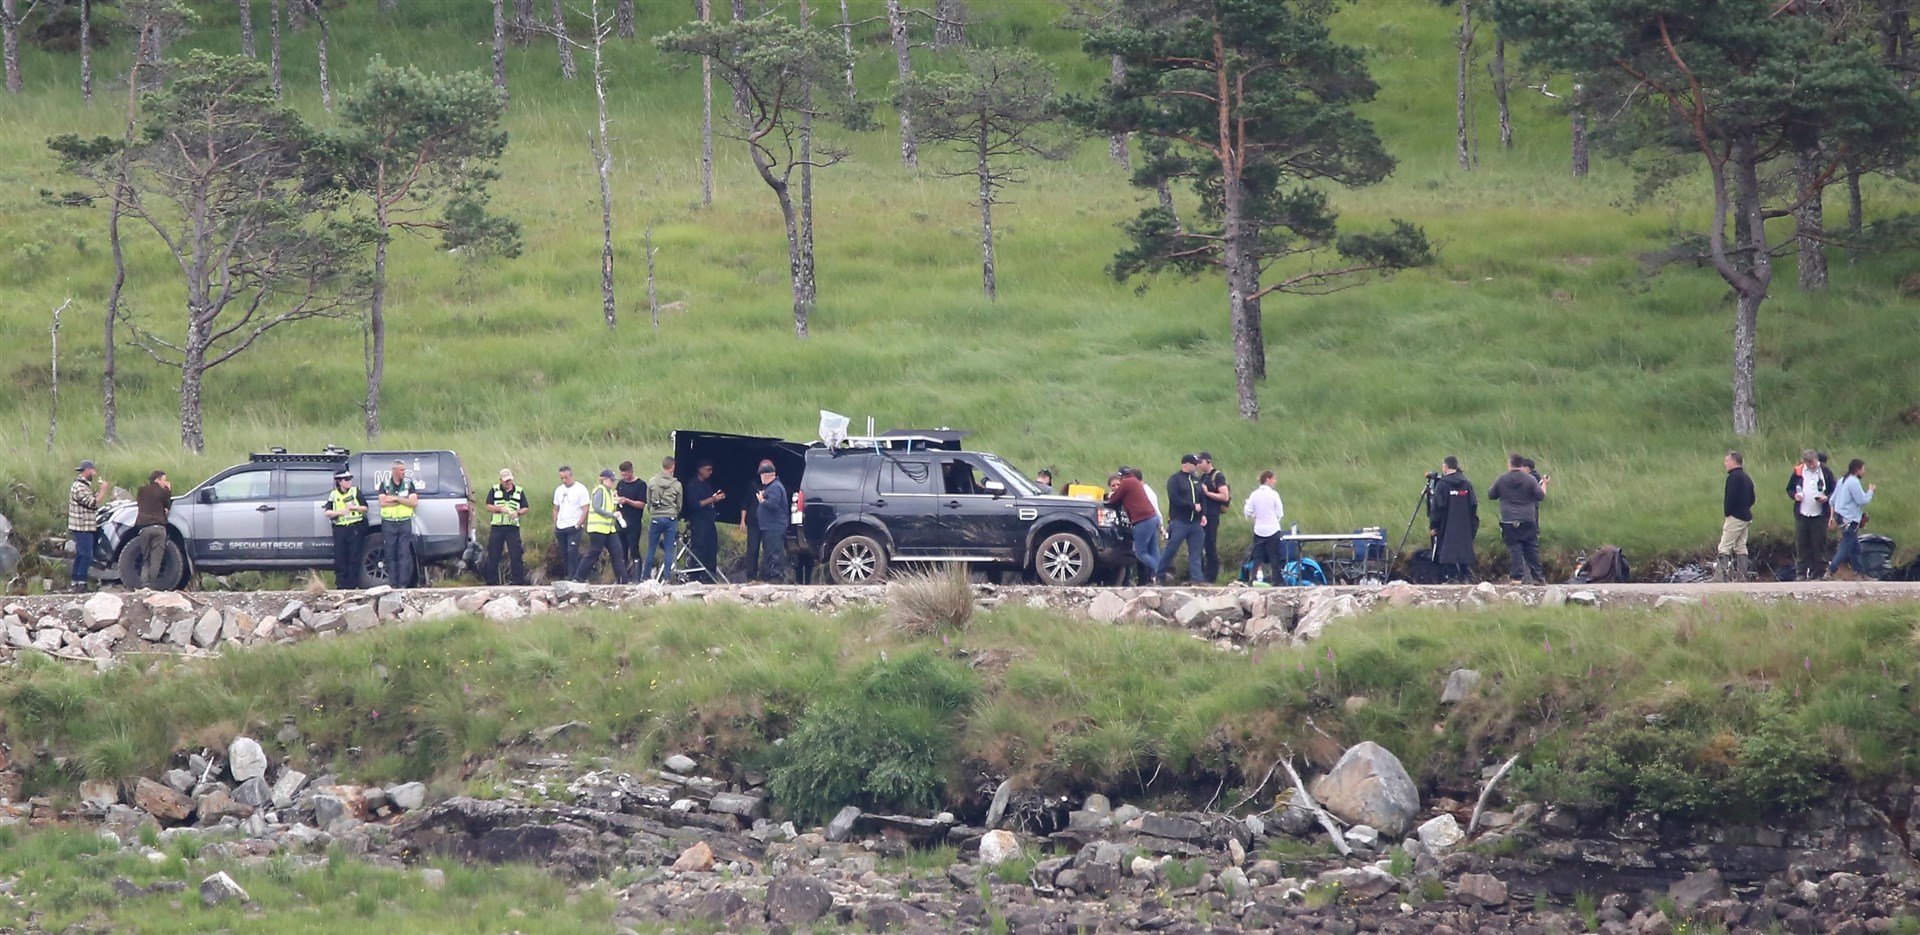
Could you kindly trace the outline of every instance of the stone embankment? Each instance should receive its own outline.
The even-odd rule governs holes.
[[[885,604],[889,586],[846,587],[769,585],[595,586],[563,582],[551,586],[300,592],[122,592],[14,597],[0,601],[0,664],[25,651],[107,667],[126,654],[203,654],[228,648],[332,637],[388,625],[473,614],[504,623],[542,614],[588,610],[635,610],[683,603],[797,607],[824,613]],[[1308,643],[1335,621],[1385,607],[1434,607],[1470,610],[1513,604],[1555,613],[1569,606],[1662,607],[1730,596],[1757,601],[1832,604],[1920,600],[1920,583],[1887,582],[1714,585],[1418,586],[1397,582],[1375,587],[1265,588],[1056,588],[976,585],[976,602],[984,609],[1015,606],[1050,610],[1100,623],[1127,623],[1176,628],[1229,649],[1254,643]]]
[[[531,862],[587,887],[617,883],[615,926],[622,931],[670,930],[1008,932],[1226,931],[1451,933],[1596,931],[1624,935],[1668,935],[1680,931],[1877,933],[1909,930],[1920,914],[1920,886],[1901,821],[1854,799],[1762,826],[1694,827],[1643,814],[1597,822],[1561,808],[1423,798],[1391,751],[1358,743],[1310,787],[1327,816],[1310,814],[1298,794],[1231,811],[1158,811],[1092,794],[1042,810],[992,808],[983,817],[871,815],[849,806],[819,828],[782,820],[754,778],[714,778],[707,770],[728,767],[679,753],[634,774],[538,748],[568,732],[558,724],[513,753],[490,798],[443,797],[422,784],[359,785],[327,773],[310,776],[270,752],[298,746],[297,732],[184,754],[157,779],[82,784],[76,806],[41,797],[13,804],[0,783],[0,823],[81,823],[159,865],[171,854],[193,853],[179,880],[114,883],[116,898],[134,900],[198,890],[204,905],[250,898],[226,871],[266,863],[319,867],[332,853],[418,874],[423,886],[445,885],[441,870],[416,865],[426,855],[478,862]]]

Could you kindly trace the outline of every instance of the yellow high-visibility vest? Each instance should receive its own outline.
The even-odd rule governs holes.
[[[407,521],[412,519],[415,514],[415,508],[402,503],[391,504],[380,507],[380,514],[383,521]],[[381,484],[380,491],[392,496],[403,497],[413,492],[411,483],[406,481],[394,486],[390,480]]]
[[[492,526],[518,526],[522,523],[518,511],[521,500],[524,495],[517,486],[511,496],[500,486],[496,485],[489,493],[488,502],[506,506],[510,512],[490,514]]]
[[[364,513],[348,511],[350,507],[361,500],[357,487],[350,486],[346,491],[336,489],[329,494],[329,510],[342,513],[331,520],[333,526],[349,526],[365,522]]]
[[[600,515],[601,509],[611,514],[616,510],[615,491],[603,485],[595,485],[591,495],[591,505],[586,524],[586,531],[590,534],[613,534],[616,530],[616,522],[613,517]]]

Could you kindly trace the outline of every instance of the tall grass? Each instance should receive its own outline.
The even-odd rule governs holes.
[[[777,212],[735,144],[719,143],[715,206],[697,207],[698,93],[694,75],[640,41],[611,50],[622,325],[608,334],[598,316],[596,183],[583,139],[593,113],[589,86],[559,80],[551,44],[512,50],[511,142],[496,203],[526,225],[525,257],[472,265],[412,239],[394,249],[384,445],[456,448],[476,477],[510,465],[535,489],[557,464],[649,463],[679,426],[810,438],[819,407],[893,424],[972,428],[975,444],[1065,479],[1096,480],[1122,462],[1170,473],[1180,452],[1209,448],[1243,492],[1261,469],[1276,469],[1291,519],[1314,531],[1404,525],[1424,470],[1452,452],[1484,488],[1509,449],[1530,453],[1557,479],[1543,521],[1544,549],[1557,558],[1609,541],[1642,558],[1701,551],[1718,530],[1719,454],[1738,443],[1764,491],[1776,488],[1803,446],[1866,457],[1887,487],[1875,516],[1896,535],[1918,515],[1902,484],[1920,453],[1908,365],[1920,348],[1911,308],[1893,286],[1911,260],[1891,255],[1840,265],[1826,295],[1798,295],[1784,266],[1759,328],[1761,436],[1728,436],[1730,304],[1710,271],[1676,270],[1648,280],[1633,258],[1704,222],[1699,184],[1680,184],[1666,202],[1623,211],[1632,180],[1609,162],[1581,181],[1565,173],[1565,119],[1540,95],[1516,94],[1517,148],[1504,153],[1486,132],[1475,172],[1452,165],[1452,18],[1440,7],[1368,0],[1337,15],[1340,37],[1367,48],[1383,92],[1368,110],[1401,164],[1389,183],[1335,198],[1357,228],[1410,217],[1445,245],[1437,267],[1327,298],[1272,297],[1266,303],[1270,372],[1257,425],[1236,418],[1223,291],[1216,280],[1158,282],[1141,295],[1104,273],[1124,221],[1145,202],[1093,143],[1065,163],[1037,166],[1001,219],[1001,301],[979,296],[975,220],[962,191],[930,174],[902,171],[890,131],[840,135],[854,159],[818,173],[820,307],[807,343],[793,341]],[[1,481],[21,485],[4,506],[28,534],[59,525],[58,499],[74,460],[91,455],[122,483],[158,466],[191,483],[256,448],[357,442],[362,380],[356,322],[321,322],[278,333],[210,376],[207,456],[186,457],[176,445],[174,373],[121,348],[122,447],[103,452],[94,390],[100,374],[99,316],[110,279],[102,211],[51,207],[39,192],[70,190],[41,142],[56,131],[115,132],[115,93],[81,105],[71,58],[28,49],[28,93],[0,101],[0,225],[15,236],[0,270],[0,376],[13,392],[0,405]],[[362,3],[335,10],[333,61],[344,94],[373,54],[431,69],[485,68],[485,4],[415,3],[391,18]],[[1040,49],[1080,88],[1105,74],[1056,23],[1062,3],[982,0],[972,5],[976,40]],[[136,230],[131,239],[132,302],[145,321],[161,321],[180,301],[168,259]],[[62,337],[63,427],[56,450],[45,454],[47,309],[74,295]],[[289,98],[319,122],[309,32],[288,38]],[[679,303],[654,332],[644,311],[640,236],[652,224],[661,302]],[[232,7],[205,4],[205,26],[182,45],[233,48]],[[1791,539],[1785,497],[1763,499],[1755,532],[1765,542]],[[678,25],[679,6],[641,4],[643,36]],[[859,72],[862,95],[884,97],[888,65],[871,56]],[[1874,212],[1909,204],[1907,188],[1870,186]],[[1227,551],[1236,553],[1248,534],[1235,517],[1226,526]],[[99,56],[104,75],[121,66],[119,47]],[[855,19],[874,13],[875,0],[856,0]],[[865,24],[862,48],[882,38]]]

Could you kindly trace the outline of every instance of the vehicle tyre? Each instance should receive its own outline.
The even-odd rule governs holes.
[[[384,550],[380,539],[375,535],[367,535],[360,538],[358,547],[361,553],[358,565],[360,570],[358,580],[350,585],[339,585],[344,588],[348,587],[366,589],[389,583],[384,563]]]
[[[1083,537],[1075,533],[1063,532],[1047,536],[1035,550],[1033,568],[1041,583],[1048,585],[1074,587],[1085,585],[1094,575],[1096,563],[1092,545]]]
[[[155,590],[178,590],[184,587],[186,578],[182,554],[178,543],[170,538],[164,547],[160,572],[156,579]],[[121,550],[117,565],[122,586],[131,589],[144,587],[146,558],[143,550],[135,548],[135,543],[129,541]]]
[[[829,553],[827,567],[829,579],[836,584],[872,584],[885,580],[889,562],[885,549],[876,539],[865,535],[852,535],[838,541]]]

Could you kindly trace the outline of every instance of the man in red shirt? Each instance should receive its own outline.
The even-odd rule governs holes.
[[[1139,566],[1139,580],[1142,585],[1152,583],[1162,557],[1159,533],[1161,521],[1143,483],[1133,476],[1117,473],[1109,477],[1109,495],[1106,501],[1106,506],[1122,511],[1131,525],[1133,534],[1133,554]]]

